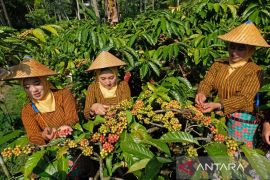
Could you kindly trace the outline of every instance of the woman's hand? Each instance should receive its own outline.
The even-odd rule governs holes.
[[[65,137],[72,134],[73,129],[69,126],[65,125],[62,126],[57,129],[57,136],[60,137]]]
[[[210,112],[216,109],[221,109],[222,105],[219,103],[209,102],[211,103],[204,103],[202,106],[202,110],[201,108],[202,113],[205,113]]]
[[[105,115],[109,108],[109,106],[98,103],[96,103],[92,105],[91,110],[94,114],[99,115]]]
[[[54,128],[47,127],[43,130],[42,134],[42,138],[46,141],[49,141],[55,138],[57,133],[56,134],[56,129]]]
[[[270,139],[269,141],[270,137],[270,123],[269,122],[265,122],[263,125],[262,137],[265,142],[269,145],[270,145]]]
[[[202,93],[198,93],[197,95],[196,93],[195,102],[195,103],[199,105],[200,106],[202,106],[204,103],[206,99],[206,96]]]

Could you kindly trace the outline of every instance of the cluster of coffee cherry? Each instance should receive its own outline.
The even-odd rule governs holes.
[[[13,156],[13,155],[17,157],[18,156],[22,154],[24,154],[28,155],[32,153],[33,151],[34,153],[35,147],[31,145],[22,146],[20,145],[16,145],[14,148],[8,147],[4,149],[3,150],[1,153],[1,155],[5,158],[9,158]]]
[[[104,117],[105,119],[104,123],[102,123],[98,129],[98,132],[95,132],[91,137],[91,142],[96,143],[101,143],[101,149],[100,154],[101,158],[105,158],[107,155],[115,150],[115,144],[118,142],[120,134],[127,128],[128,123],[126,111],[131,109],[132,107],[132,102],[130,101],[125,100],[116,106],[111,107]]]

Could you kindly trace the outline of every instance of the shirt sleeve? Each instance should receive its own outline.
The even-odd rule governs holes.
[[[44,139],[42,137],[42,131],[39,126],[36,119],[36,115],[29,112],[30,110],[26,107],[27,108],[23,108],[21,116],[22,117],[22,121],[28,137],[29,141],[34,144],[41,145],[45,145],[46,143]]]
[[[131,93],[130,88],[127,82],[126,81],[122,81],[121,84],[121,101],[126,100],[131,98]]]
[[[245,80],[244,80],[242,89],[239,94],[239,95],[226,99],[224,99],[222,103],[223,103],[224,109],[224,114],[229,114],[234,112],[240,109],[245,109],[246,105],[253,104],[254,100],[254,98],[259,90],[261,85],[261,79],[262,74],[260,70],[259,70],[255,72],[252,72],[246,76]]]
[[[202,93],[206,96],[209,96],[211,91],[214,89],[214,81],[216,77],[218,69],[220,68],[220,64],[219,62],[215,62],[210,68],[208,72],[206,74],[204,78],[200,83],[198,89],[198,93]]]
[[[66,125],[72,126],[72,125],[76,124],[79,120],[76,108],[76,101],[72,93],[67,89],[63,89],[63,108],[65,113],[65,117]]]
[[[86,96],[85,106],[84,111],[84,115],[86,119],[89,119],[90,117],[90,109],[95,102],[96,104],[95,91],[94,84],[90,85],[89,85]]]

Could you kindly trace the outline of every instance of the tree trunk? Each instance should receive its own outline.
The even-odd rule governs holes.
[[[119,22],[119,16],[118,9],[117,0],[105,0],[105,10],[106,8],[105,13],[106,11],[107,21],[112,25],[114,25]]]
[[[76,6],[77,8],[76,15],[79,21],[81,19],[80,16],[80,11],[79,13],[80,8],[78,0],[76,0]]]
[[[4,15],[9,26],[12,26],[8,15],[7,12],[4,1],[2,0],[0,0],[1,5],[4,13]]]
[[[154,8],[155,4],[155,0],[152,0],[152,10],[156,9]]]
[[[92,0],[91,3],[92,8],[93,8],[95,13],[98,20],[99,22],[100,20],[100,16],[98,6],[97,0]]]
[[[140,13],[144,12],[143,11],[143,0],[140,0]]]
[[[144,0],[144,12],[146,12],[147,0]]]

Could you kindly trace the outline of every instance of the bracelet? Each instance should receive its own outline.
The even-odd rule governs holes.
[[[223,111],[224,109],[223,103],[220,103],[221,105],[219,109]]]

